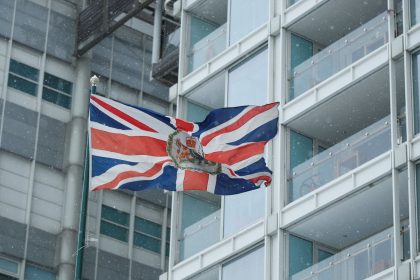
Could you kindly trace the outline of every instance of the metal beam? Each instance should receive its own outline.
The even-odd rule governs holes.
[[[118,16],[114,13],[112,17],[109,16],[109,11],[108,7],[105,7],[107,17],[103,17],[102,13],[102,20],[99,19],[101,13],[95,13],[94,9],[101,7],[97,3],[93,4],[92,8],[88,10],[82,11],[79,15],[78,45],[76,52],[76,56],[80,57],[105,38],[127,22],[128,20],[137,15],[140,11],[144,9],[151,4],[155,0],[147,0],[143,1],[137,0],[131,5],[132,7],[126,14],[126,15],[117,21],[112,21]],[[86,18],[86,22],[90,25],[86,27],[87,34],[99,30],[99,33],[97,33],[92,36],[88,37],[81,32],[80,24],[84,18]],[[102,24],[98,27],[98,22]],[[108,21],[109,18],[109,22],[104,22],[104,20]],[[92,19],[88,19],[91,15]],[[109,1],[110,3],[116,1]],[[83,41],[87,43],[83,43]]]

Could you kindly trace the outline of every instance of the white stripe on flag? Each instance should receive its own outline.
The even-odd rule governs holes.
[[[207,187],[207,191],[210,193],[214,193],[215,191],[216,183],[217,179],[217,175],[215,175],[209,174],[209,177]]]
[[[179,168],[178,168],[177,172],[176,185],[176,191],[183,191],[183,186],[184,188],[183,184],[185,175],[185,170],[183,170]]]

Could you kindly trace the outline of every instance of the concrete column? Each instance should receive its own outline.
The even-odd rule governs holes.
[[[68,125],[68,133],[65,166],[66,173],[65,182],[65,198],[63,215],[62,220],[62,231],[60,235],[60,239],[58,266],[58,279],[63,280],[70,280],[74,279],[75,260],[75,253],[76,249],[81,197],[83,181],[84,155],[86,140],[88,102],[90,85],[89,80],[91,72],[90,67],[90,60],[88,56],[84,56],[78,59],[76,66],[76,77],[74,93],[72,101],[72,118]]]

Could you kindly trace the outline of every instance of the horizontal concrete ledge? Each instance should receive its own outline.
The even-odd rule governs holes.
[[[325,101],[329,99],[350,86],[355,83],[387,65],[389,56],[388,50],[389,44],[385,44],[385,45],[376,50],[359,60],[343,69],[324,81],[320,83],[281,107],[281,124],[287,124],[296,119],[316,106],[322,101]]]
[[[264,220],[260,220],[260,221],[249,227],[242,230],[233,236],[226,238],[195,255],[175,265],[172,272],[172,280],[184,279],[187,277],[204,270],[234,255],[239,252],[256,244],[264,239]]]
[[[346,196],[350,193],[362,188],[377,179],[391,172],[391,163],[392,161],[391,152],[387,152],[368,162],[348,173],[340,177],[304,196],[284,207],[281,213],[282,217],[282,221],[281,228],[286,228],[317,211],[321,208],[325,207]]]

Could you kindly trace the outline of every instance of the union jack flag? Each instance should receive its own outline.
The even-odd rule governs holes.
[[[278,102],[260,106],[247,106],[217,109],[210,112],[202,123],[194,123],[160,114],[150,110],[125,104],[96,95],[91,95],[90,101],[89,116],[91,190],[112,189],[128,189],[136,191],[157,187],[172,191],[200,190],[222,195],[229,195],[248,191],[258,188],[264,183],[267,187],[271,181],[271,170],[267,167],[263,157],[265,144],[276,135],[278,119]]]

